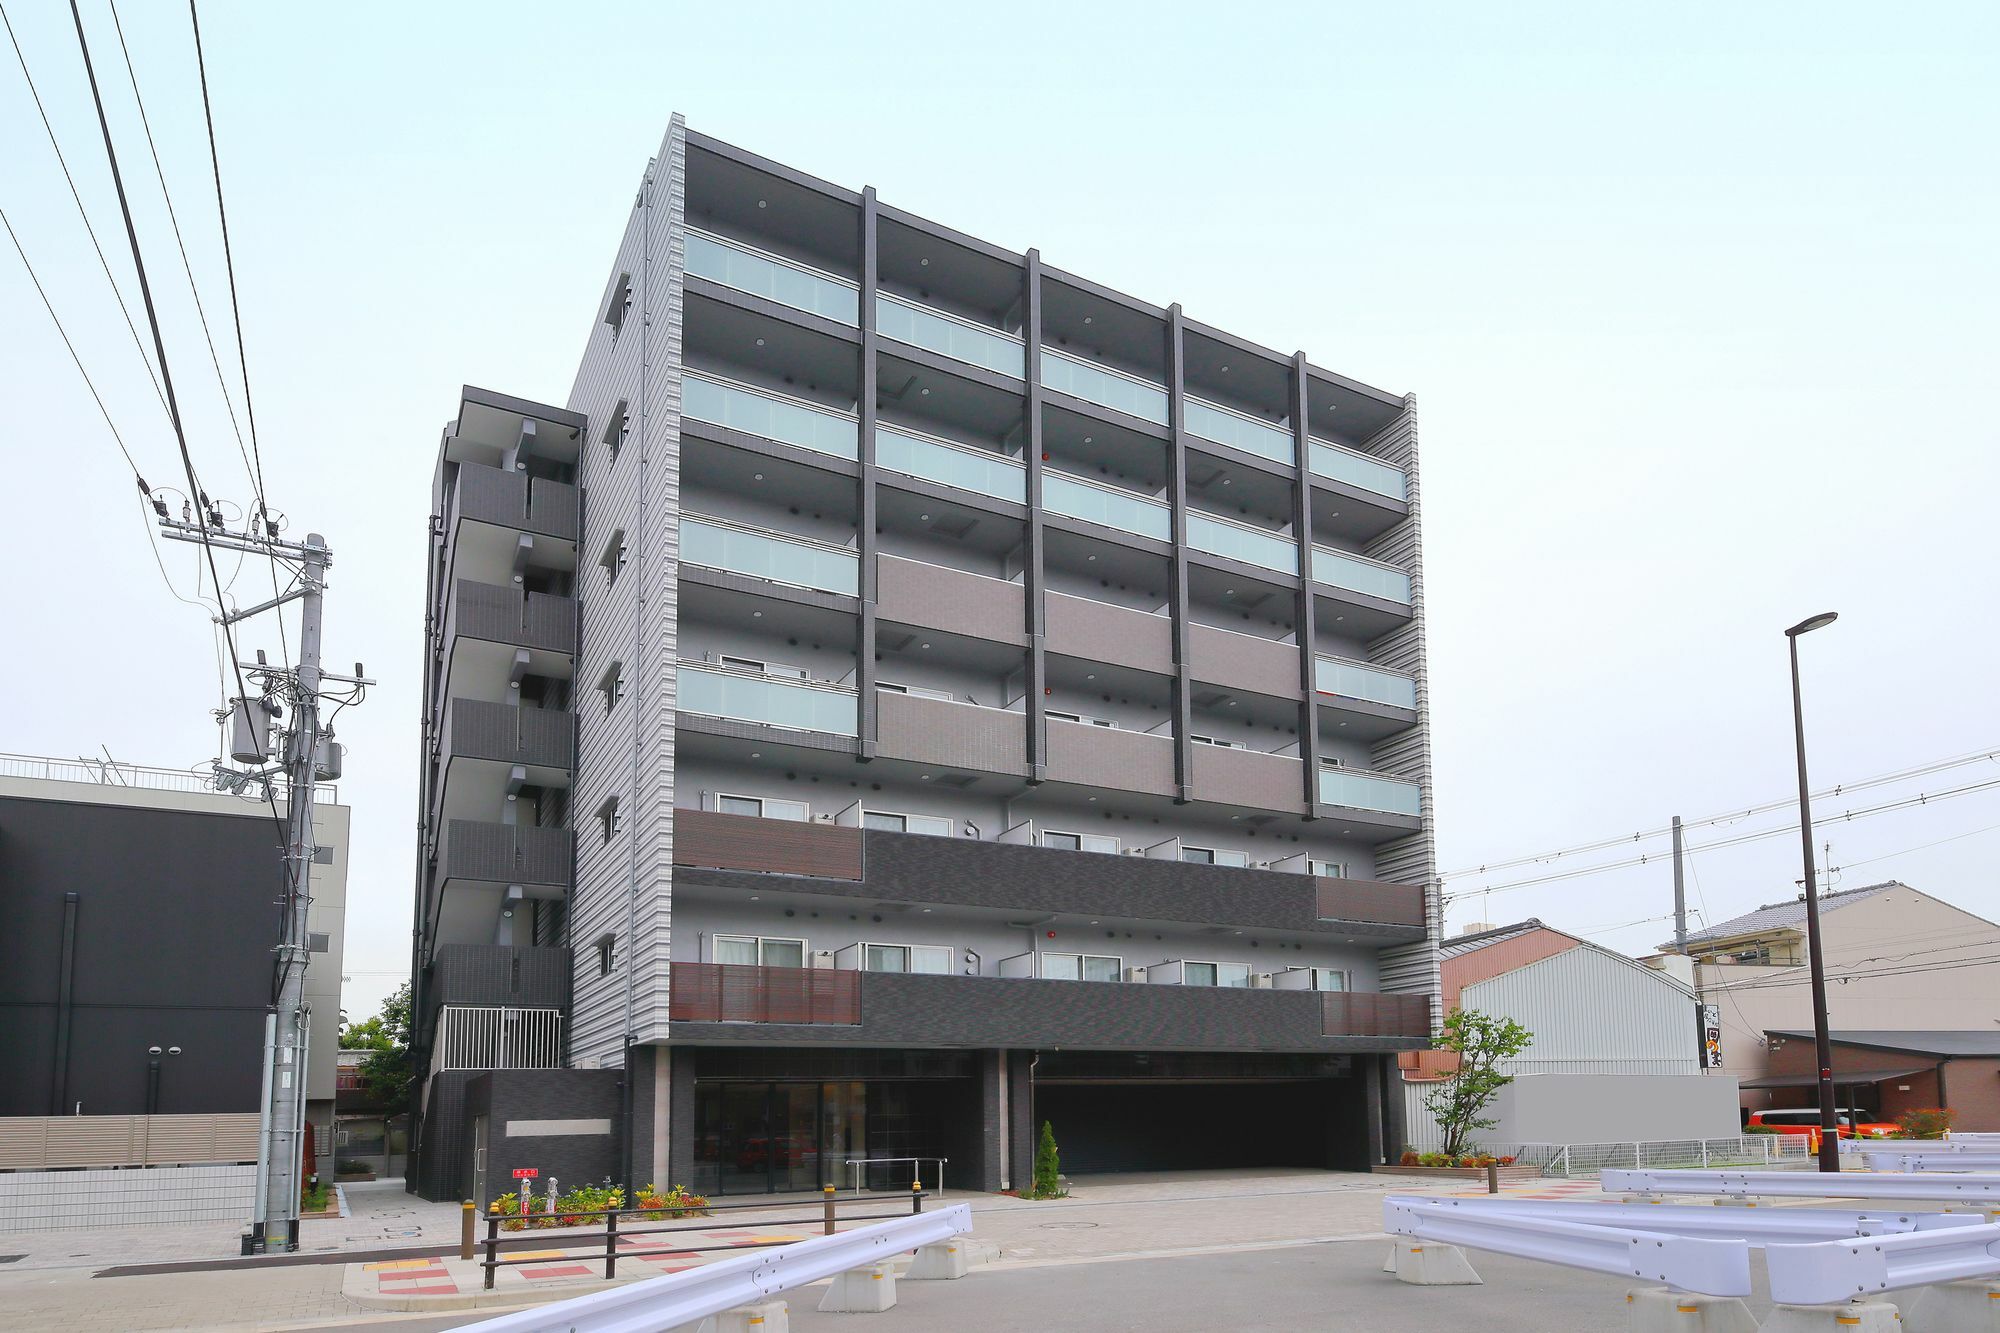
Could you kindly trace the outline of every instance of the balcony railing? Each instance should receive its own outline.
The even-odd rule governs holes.
[[[862,834],[859,828],[683,808],[674,810],[673,858],[676,865],[860,881],[863,875]]]
[[[859,295],[858,285],[793,261],[715,235],[690,229],[686,236],[686,273],[847,325],[858,325]]]
[[[439,878],[490,882],[568,886],[572,877],[572,832],[567,828],[504,824],[452,818],[443,827],[437,854]]]
[[[554,480],[528,477],[524,474],[466,462],[459,466],[454,485],[453,519],[486,522],[530,533],[574,540],[578,530],[578,504],[576,487]]]
[[[1185,426],[1188,433],[1281,463],[1295,463],[1295,441],[1290,430],[1225,407],[1189,396],[1184,399]]]
[[[1026,502],[1026,473],[1021,463],[984,450],[965,447],[902,428],[878,425],[875,435],[876,464],[893,471],[1017,503]]]
[[[828,684],[791,681],[684,660],[680,664],[678,706],[682,711],[755,724],[849,736],[857,734],[856,694],[852,689]]]
[[[440,1008],[433,1048],[432,1072],[447,1070],[536,1069],[561,1068],[563,1012],[559,1009],[448,1005]]]
[[[576,600],[558,594],[523,593],[516,588],[458,579],[453,584],[451,603],[447,611],[445,641],[461,636],[564,653],[573,653],[576,643]]]
[[[1044,345],[1041,358],[1041,381],[1045,387],[1161,425],[1169,422],[1169,396],[1165,388],[1130,375],[1065,354]]]
[[[1166,504],[1133,492],[1053,471],[1044,471],[1042,479],[1042,502],[1044,510],[1163,541],[1172,540],[1171,512]]]
[[[1378,994],[1365,992],[1327,992],[1321,994],[1323,1036],[1422,1038],[1430,1036],[1430,1003],[1427,995]]]
[[[858,458],[858,424],[855,417],[715,376],[690,371],[683,374],[683,416],[851,461]]]
[[[1416,684],[1411,678],[1330,655],[1318,655],[1315,661],[1315,688],[1317,693],[1355,699],[1412,710],[1416,708]]]
[[[1314,581],[1350,591],[1380,598],[1408,606],[1411,602],[1411,583],[1409,574],[1390,566],[1316,545],[1312,550],[1311,574]]]
[[[1360,771],[1322,766],[1318,775],[1318,796],[1321,803],[1354,809],[1416,817],[1421,813],[1419,784],[1407,780]]]
[[[1298,574],[1298,551],[1295,541],[1247,525],[1190,509],[1186,515],[1188,545],[1192,548],[1287,574]]]
[[[858,594],[858,555],[846,549],[705,516],[686,513],[681,520],[680,554],[683,562],[738,573],[774,583],[849,596]]]
[[[442,752],[447,756],[545,768],[568,769],[574,765],[574,719],[567,708],[543,708],[456,696],[446,703],[440,733]]]
[[[1402,470],[1361,453],[1315,439],[1309,442],[1309,468],[1314,474],[1345,483],[1400,501],[1408,499],[1406,476]]]
[[[1386,924],[1420,928],[1426,924],[1424,890],[1421,886],[1325,877],[1315,877],[1315,907],[1319,919]]]
[[[858,1025],[861,1021],[861,975],[858,971],[674,961],[669,968],[669,1022],[723,1022],[813,1025]]]
[[[885,337],[927,349],[953,359],[1018,378],[1025,374],[1025,346],[1022,340],[962,318],[882,292],[877,294],[876,315],[878,333]]]

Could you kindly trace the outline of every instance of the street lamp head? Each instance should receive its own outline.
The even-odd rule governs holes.
[[[1827,626],[1837,620],[1838,612],[1827,612],[1813,616],[1786,630],[1786,636],[1793,638]]]

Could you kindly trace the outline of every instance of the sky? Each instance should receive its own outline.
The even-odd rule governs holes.
[[[563,402],[641,174],[673,110],[704,132],[1067,269],[1419,401],[1437,831],[1452,928],[1533,916],[1637,954],[1670,935],[1671,881],[1660,838],[1483,874],[1476,868],[1762,806],[1796,793],[1784,627],[1825,609],[1841,620],[1801,641],[1813,787],[1832,788],[2000,747],[1995,349],[2000,345],[2000,103],[1991,90],[2000,8],[1939,3],[1892,15],[1876,6],[1347,5],[475,4],[278,6],[205,0],[200,13],[266,488],[292,535],[322,532],[335,552],[325,620],[329,663],[363,662],[381,685],[339,719],[352,821],[345,1007],[358,1019],[407,973],[416,820],[426,514],[439,434],[464,384]],[[13,466],[8,544],[22,575],[0,599],[0,751],[200,767],[213,752],[218,670],[191,547],[151,548],[133,479],[11,247],[0,246],[0,439]],[[144,477],[185,490],[168,424],[9,50],[0,53],[0,201]],[[1819,802],[1822,817],[1925,794],[1926,802],[1825,826],[1836,888],[1894,879],[2000,919],[2000,784],[2000,759],[1985,759]],[[203,484],[234,514],[252,489],[181,266],[106,0],[81,5]],[[232,326],[187,11],[129,0],[119,17],[223,369],[234,376]],[[67,6],[8,0],[5,10],[141,335],[144,317]],[[1801,850],[1784,809],[1689,829],[1695,924],[1797,895]],[[242,629],[241,648],[278,648],[270,617]],[[1647,864],[1507,888],[1646,854]],[[259,601],[252,565],[229,595]]]

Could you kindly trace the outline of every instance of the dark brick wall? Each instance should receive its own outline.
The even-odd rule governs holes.
[[[473,1171],[471,1123],[480,1114],[488,1117],[487,1193],[494,1198],[517,1188],[512,1173],[517,1167],[538,1169],[537,1187],[545,1191],[553,1178],[563,1191],[582,1185],[595,1185],[620,1176],[622,1070],[498,1070],[476,1074],[467,1084],[463,1117],[466,1130],[459,1160],[461,1177],[469,1186]],[[509,1136],[506,1126],[513,1121],[593,1119],[607,1119],[610,1132],[592,1135]]]
[[[472,1125],[467,1106],[467,1086],[480,1071],[446,1071],[433,1076],[422,1119],[416,1129],[409,1169],[413,1176],[414,1192],[430,1200],[461,1200],[470,1196],[471,1180]]]
[[[530,1008],[563,1008],[566,1002],[570,970],[570,950],[559,946],[445,944],[437,947],[425,989],[426,1009],[433,1016],[438,1005],[507,1006]]]

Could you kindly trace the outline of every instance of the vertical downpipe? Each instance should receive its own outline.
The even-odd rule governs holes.
[[[80,897],[79,892],[71,891],[64,894],[60,950],[57,1019],[51,1089],[51,1115],[66,1115],[69,1104],[68,1091],[69,1054],[73,1008],[74,968]]]

